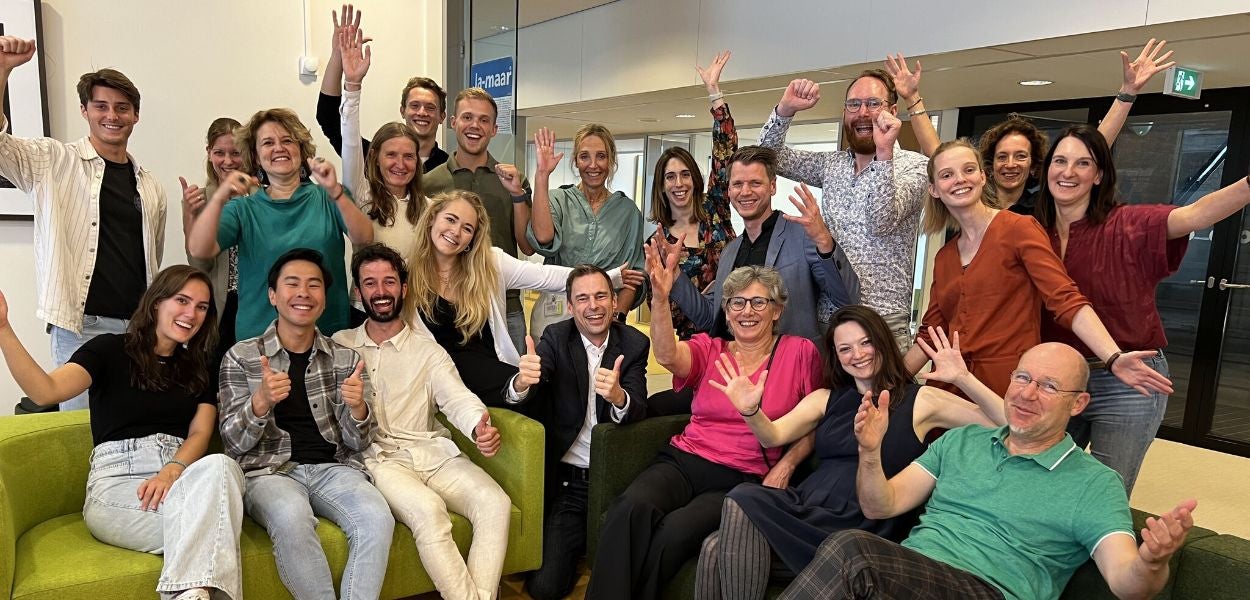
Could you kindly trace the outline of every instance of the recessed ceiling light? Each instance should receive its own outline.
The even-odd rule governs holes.
[[[1054,82],[1050,80],[1038,79],[1033,80],[1023,80],[1018,82],[1019,85],[1024,86],[1045,86],[1053,84]]]
[[[636,119],[640,122],[645,123],[657,123],[661,120],[654,118],[647,117],[646,118],[642,118]]]
[[[696,116],[697,115],[686,113],[680,113],[682,114],[677,114],[676,113],[675,118],[695,118]]]

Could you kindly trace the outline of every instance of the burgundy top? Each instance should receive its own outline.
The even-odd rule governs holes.
[[[1162,204],[1122,205],[1113,209],[1101,225],[1090,225],[1085,218],[1070,224],[1067,252],[1063,259],[1067,272],[1090,301],[1112,337],[1123,351],[1163,348],[1167,343],[1162,323],[1156,305],[1156,288],[1159,282],[1177,271],[1188,245],[1188,236],[1168,240],[1168,215],[1177,206]],[[1093,353],[1068,330],[1043,314],[1042,340],[1068,343],[1089,358]],[[1053,228],[1049,233],[1052,248],[1058,253],[1061,241]]]

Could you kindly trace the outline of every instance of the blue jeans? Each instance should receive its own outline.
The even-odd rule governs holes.
[[[1070,420],[1067,430],[1082,449],[1088,444],[1092,455],[1121,475],[1127,492],[1130,496],[1143,459],[1160,426],[1169,396],[1158,392],[1145,396],[1122,382],[1105,369],[1091,370],[1089,385],[1090,403],[1084,411]],[[1165,377],[1170,375],[1166,359],[1161,352],[1155,357],[1144,362]]]
[[[339,526],[346,535],[349,546],[347,564],[342,577],[340,596],[343,600],[378,599],[384,578],[394,527],[394,519],[384,498],[362,471],[337,463],[295,465],[290,471],[247,477],[244,501],[248,514],[266,529],[273,542],[279,576],[290,593],[299,600],[319,598],[334,600],[335,594],[331,572],[316,530],[317,516],[325,517]]]
[[[55,368],[64,365],[81,346],[91,339],[101,334],[112,333],[124,333],[130,320],[88,315],[84,315],[80,333],[76,334],[68,330],[55,326],[51,326],[51,352]],[[89,409],[88,392],[84,392],[62,403],[59,409],[63,411]]]
[[[190,464],[176,481],[158,510],[141,510],[137,490],[144,480],[156,474],[181,446],[183,439],[163,434],[155,434],[146,437],[101,443],[92,452],[83,514],[85,523],[93,536],[104,543],[137,551],[164,555],[162,571],[156,590],[167,596],[192,588],[211,588],[215,597],[242,598],[239,545],[243,508],[242,503],[243,475],[236,462],[221,454],[209,454]]]

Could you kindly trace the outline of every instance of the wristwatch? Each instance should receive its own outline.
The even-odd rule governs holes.
[[[1120,101],[1131,104],[1136,100],[1137,95],[1124,92],[1118,92],[1115,98]]]

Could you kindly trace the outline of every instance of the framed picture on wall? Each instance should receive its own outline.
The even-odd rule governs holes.
[[[18,137],[41,137],[50,135],[46,99],[45,73],[42,46],[40,1],[36,0],[6,0],[0,3],[0,35],[9,35],[36,40],[37,51],[31,61],[15,69],[10,75],[0,106],[8,120],[8,132]],[[33,218],[33,208],[29,196],[0,175],[0,219],[29,220]]]

